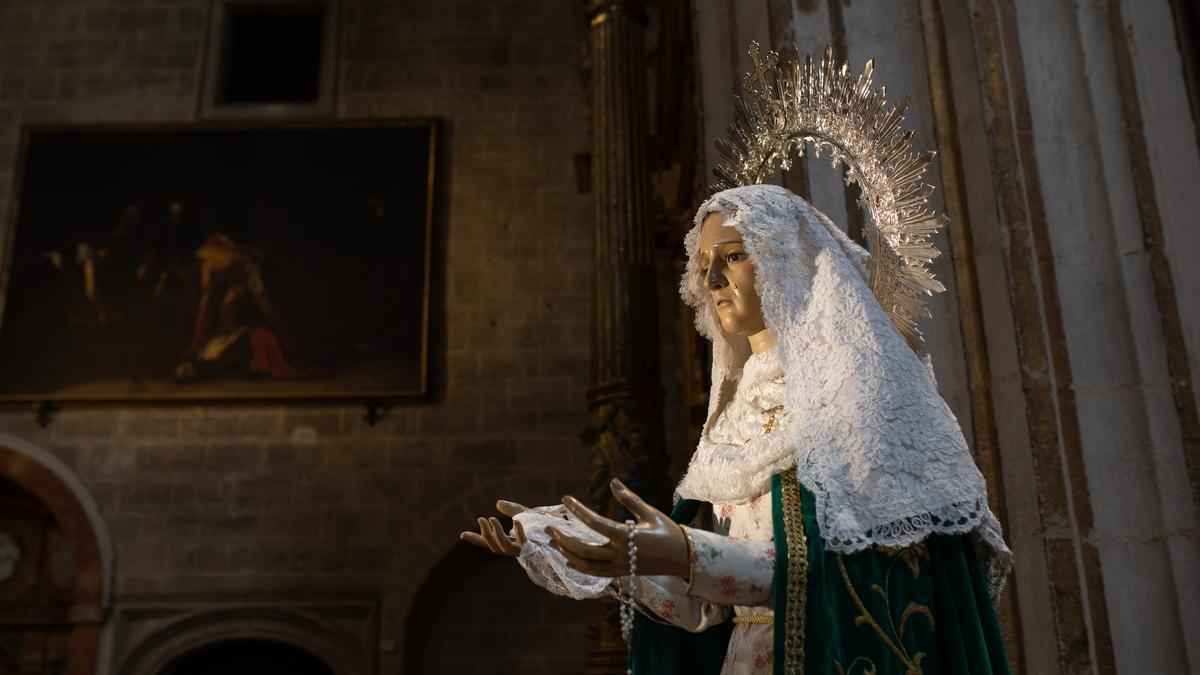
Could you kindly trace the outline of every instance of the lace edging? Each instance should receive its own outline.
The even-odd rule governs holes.
[[[1013,554],[1004,541],[1000,524],[987,506],[985,497],[973,501],[954,504],[938,509],[936,513],[925,512],[872,527],[867,530],[847,535],[829,537],[824,534],[832,530],[824,504],[828,496],[810,487],[814,495],[824,542],[827,549],[845,555],[853,554],[878,545],[893,548],[904,548],[921,542],[933,535],[971,535],[980,561],[993,605],[998,605],[1012,568]]]

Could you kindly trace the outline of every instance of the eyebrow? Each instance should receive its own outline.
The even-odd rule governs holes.
[[[714,242],[713,247],[718,246],[730,244],[744,244],[744,240],[740,239],[735,240],[729,240],[717,242]],[[700,256],[700,260],[703,261],[708,255],[708,251],[701,251]]]

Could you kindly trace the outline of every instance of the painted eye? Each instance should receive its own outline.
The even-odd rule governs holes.
[[[746,254],[743,252],[736,251],[728,254],[726,260],[729,262],[740,262],[746,258]]]

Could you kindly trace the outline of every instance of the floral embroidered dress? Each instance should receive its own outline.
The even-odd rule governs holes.
[[[695,633],[734,617],[734,626],[721,672],[725,675],[771,674],[774,660],[772,592],[776,550],[773,541],[772,501],[770,491],[744,502],[712,504],[712,532],[689,527],[693,556],[691,585],[673,577],[648,577],[639,579],[634,596],[640,609],[652,619],[671,623]],[[708,433],[716,442],[743,445],[783,422],[781,403],[783,375],[775,349],[749,357],[735,396]]]

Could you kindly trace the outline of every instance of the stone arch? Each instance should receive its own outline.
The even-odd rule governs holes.
[[[529,477],[541,477],[533,470],[507,476],[480,486],[471,491],[457,495],[428,517],[415,534],[418,540],[425,543],[429,555],[425,556],[422,567],[413,569],[413,578],[424,579],[450,550],[458,543],[458,532],[472,528],[475,516],[496,514],[495,505],[497,499],[517,493],[516,485]]]
[[[477,487],[473,490],[459,494],[424,519],[423,524],[413,533],[414,541],[423,543],[423,550],[405,560],[406,576],[415,581],[408,585],[411,592],[416,592],[444,559],[460,542],[458,536],[461,531],[473,528],[476,516],[496,514],[495,503],[497,499],[517,493],[516,485],[527,478],[538,476],[534,470],[511,474]],[[408,608],[400,608],[406,613]]]
[[[72,595],[64,624],[69,632],[67,651],[68,671],[71,675],[93,673],[98,668],[103,671],[101,631],[111,603],[114,569],[114,549],[111,537],[94,499],[77,474],[60,460],[45,450],[10,434],[0,433],[0,478],[10,482],[46,509],[65,538],[73,566]]]
[[[557,597],[534,585],[513,561],[496,557],[458,539],[459,531],[472,528],[475,516],[494,514],[496,498],[520,494],[519,486],[528,485],[530,479],[543,480],[534,470],[504,476],[456,497],[430,516],[414,534],[427,548],[419,562],[406,562],[406,574],[413,582],[406,606],[398,608],[406,626],[400,636],[401,672],[456,672],[458,666],[452,661],[426,662],[425,649],[438,650],[455,629],[462,629],[461,637],[472,641],[464,646],[466,653],[493,659],[498,669],[507,672],[578,672],[588,644],[582,626],[591,612],[590,604]],[[465,625],[469,616],[479,617],[478,625]],[[498,593],[488,585],[494,582],[505,590]]]
[[[133,651],[119,665],[116,671],[126,675],[158,675],[170,663],[179,657],[199,649],[237,640],[254,639],[280,643],[314,655],[328,665],[335,675],[370,675],[370,662],[361,649],[356,637],[329,620],[310,612],[291,609],[262,607],[250,608],[232,606],[226,608],[189,614],[144,637]]]

